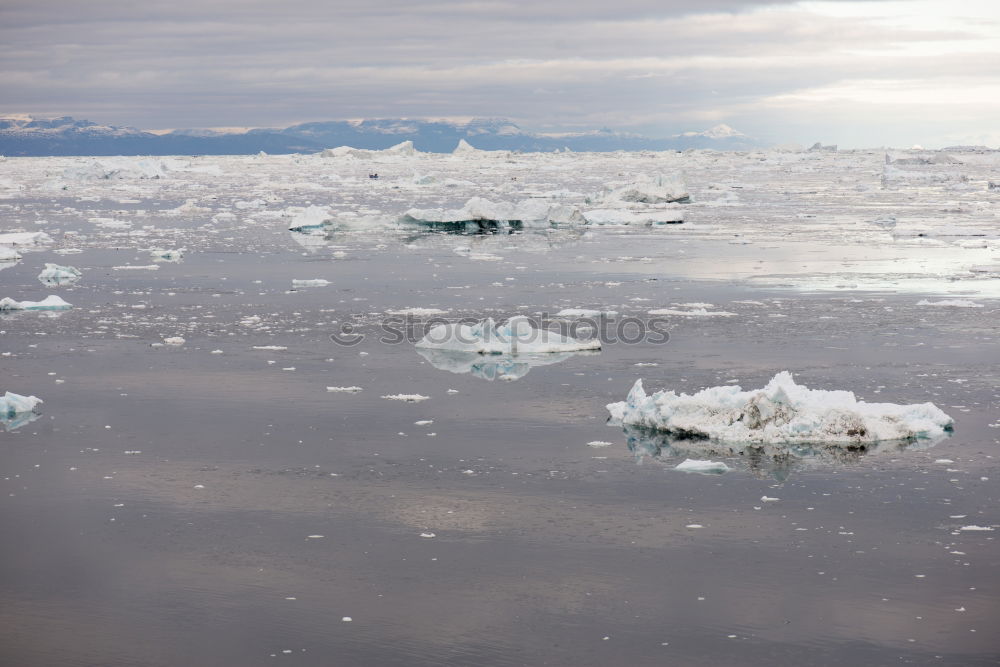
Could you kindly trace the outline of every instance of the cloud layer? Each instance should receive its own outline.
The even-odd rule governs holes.
[[[962,16],[935,0],[806,3],[723,0],[656,2],[650,0],[525,2],[521,0],[320,2],[309,0],[152,1],[147,3],[8,0],[0,11],[2,112],[70,114],[105,122],[146,127],[245,126],[285,125],[306,120],[359,117],[507,116],[532,129],[557,130],[605,125],[663,135],[725,122],[770,140],[837,142],[858,145],[1000,141],[992,122],[1000,109],[1000,10],[970,0]]]

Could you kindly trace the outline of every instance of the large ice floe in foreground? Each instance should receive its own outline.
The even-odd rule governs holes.
[[[491,317],[475,324],[447,323],[436,325],[416,344],[416,348],[485,355],[526,355],[574,352],[585,350],[598,350],[602,347],[598,339],[580,340],[543,328],[536,328],[528,317],[516,316],[498,325]]]
[[[0,423],[9,431],[37,419],[37,406],[43,401],[34,396],[23,396],[7,391],[0,399]]]
[[[815,390],[797,384],[788,371],[779,373],[762,389],[746,391],[737,386],[712,387],[691,395],[664,390],[647,396],[640,379],[636,382],[625,401],[607,405],[612,420],[627,426],[659,431],[679,438],[708,440],[724,443],[757,443],[767,445],[843,445],[863,446],[881,442],[898,441],[937,440],[951,431],[953,420],[932,403],[904,405],[858,401],[852,392]]]
[[[9,297],[0,299],[0,311],[15,310],[66,310],[73,307],[57,295],[51,295],[40,301],[17,301]]]

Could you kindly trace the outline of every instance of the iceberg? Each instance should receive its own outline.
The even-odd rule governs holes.
[[[38,418],[36,407],[44,401],[34,396],[25,396],[12,393],[8,391],[0,399],[0,421],[8,431],[13,430]]]
[[[688,458],[678,465],[673,469],[685,472],[690,472],[702,474],[723,474],[732,469],[723,462],[717,462],[709,460],[698,460]]]
[[[50,295],[40,302],[24,301],[19,302],[9,297],[0,300],[0,311],[19,310],[65,310],[73,307],[57,295]]]
[[[609,208],[585,210],[581,214],[585,224],[592,225],[641,225],[650,226],[666,224],[679,224],[684,222],[684,211],[678,206],[637,210],[622,208]]]
[[[851,391],[811,390],[795,382],[790,372],[779,372],[763,389],[745,391],[733,385],[708,388],[691,395],[664,390],[647,396],[641,380],[637,380],[625,401],[606,405],[613,421],[624,425],[660,431],[680,438],[709,440],[722,443],[801,444],[848,444],[861,446],[890,441],[936,440],[944,437],[952,430],[953,420],[933,403],[904,405],[858,401]]]
[[[76,268],[71,266],[62,266],[52,263],[46,263],[44,268],[38,276],[38,280],[46,285],[53,286],[72,284],[79,280],[82,276],[82,272]]]
[[[416,344],[418,348],[466,353],[498,355],[543,354],[597,350],[602,347],[598,339],[578,340],[547,329],[537,329],[527,317],[516,316],[499,325],[491,318],[475,324],[447,323],[436,325]]]
[[[30,246],[53,242],[53,240],[46,232],[11,232],[9,233],[0,233],[0,246]]]
[[[656,174],[639,178],[634,182],[613,190],[607,195],[606,199],[613,199],[625,202],[652,204],[676,202],[685,202],[689,200],[689,194],[683,180],[679,174]]]
[[[182,261],[186,249],[184,248],[171,249],[155,248],[151,248],[147,250],[154,262],[165,262],[176,263]]]
[[[330,209],[326,207],[314,206],[309,206],[293,213],[292,225],[289,228],[290,231],[301,232],[306,232],[320,230],[324,229],[332,220]]]
[[[21,259],[23,257],[11,247],[0,246],[0,262],[15,262]]]

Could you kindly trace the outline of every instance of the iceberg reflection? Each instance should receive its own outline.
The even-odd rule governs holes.
[[[417,352],[436,368],[457,374],[470,374],[481,379],[489,380],[515,381],[527,375],[533,367],[550,365],[562,362],[576,355],[596,355],[598,351],[567,352],[531,355],[486,355],[473,352],[463,352],[420,348],[416,348]]]

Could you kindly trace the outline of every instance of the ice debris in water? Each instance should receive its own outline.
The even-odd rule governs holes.
[[[526,316],[516,316],[499,325],[491,318],[473,325],[457,323],[437,324],[416,344],[418,348],[487,354],[536,354],[570,352],[601,349],[601,343],[598,339],[580,340],[546,329],[536,328]]]
[[[164,338],[163,342],[168,345],[178,346],[182,345],[186,342],[184,338],[179,336],[177,337],[172,337]]]
[[[82,277],[82,272],[76,268],[71,266],[62,266],[52,263],[46,263],[44,269],[38,276],[38,280],[44,284],[54,286],[74,283]]]
[[[57,295],[51,295],[40,301],[16,301],[9,297],[0,300],[0,311],[9,310],[65,310],[73,307]]]
[[[619,312],[611,310],[605,311],[593,309],[567,308],[560,311],[554,316],[568,318],[597,318],[602,316],[611,317],[617,316]]]
[[[504,381],[515,381],[527,375],[532,368],[559,363],[579,354],[595,353],[597,352],[574,352],[531,354],[493,354],[485,355],[477,351],[458,351],[446,349],[428,349],[418,348],[417,352],[437,369],[459,374],[468,373],[475,377],[489,381],[499,380]]]
[[[176,263],[181,261],[184,256],[185,248],[171,249],[155,248],[151,248],[147,250],[154,262],[165,262]]]
[[[293,279],[292,284],[293,288],[327,286],[331,284],[327,279]]]
[[[33,421],[38,418],[37,407],[43,401],[34,396],[24,396],[8,392],[0,398],[0,422],[8,432]]]
[[[982,304],[976,303],[970,300],[962,299],[948,299],[936,301],[930,301],[925,299],[918,302],[916,305],[921,306],[959,307],[970,308],[983,308]]]
[[[723,462],[718,462],[707,460],[686,459],[673,469],[681,471],[703,474],[723,474],[729,471],[730,467]]]
[[[763,389],[744,391],[738,386],[730,385],[708,388],[691,395],[664,390],[647,396],[641,380],[637,380],[625,401],[608,404],[612,419],[626,426],[635,426],[671,433],[681,437],[737,443],[795,444],[816,443],[832,444],[843,443],[866,444],[879,442],[941,438],[952,429],[953,420],[932,403],[904,405],[858,401],[851,391],[811,390],[795,383],[791,374],[785,371],[776,375]]]
[[[19,253],[11,247],[0,245],[0,262],[11,262],[16,261],[22,258],[21,254]]]
[[[605,199],[613,199],[625,202],[629,202],[651,204],[677,202],[685,201],[689,198],[689,194],[681,176],[677,174],[655,174],[643,176],[624,186],[613,190],[605,196]]]
[[[10,233],[0,233],[0,246],[33,246],[53,242],[53,240],[46,232],[12,232]]]
[[[418,402],[427,400],[431,397],[418,394],[395,394],[391,395],[382,395],[383,399],[407,402]]]
[[[325,391],[332,393],[357,393],[363,391],[363,388],[358,386],[327,386]]]

